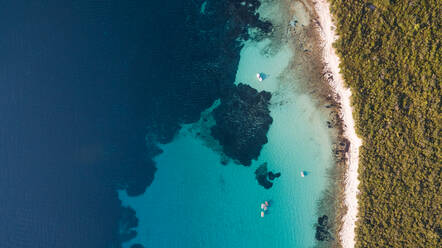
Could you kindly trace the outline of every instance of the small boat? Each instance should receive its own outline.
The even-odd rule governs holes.
[[[305,177],[305,175],[304,171],[301,171],[301,177]]]
[[[261,218],[263,218],[265,214],[268,210],[269,205],[270,206],[268,201],[263,202],[265,203],[261,203]]]
[[[266,79],[269,75],[266,74],[261,72],[262,73],[259,73],[256,75],[259,81],[261,82]]]

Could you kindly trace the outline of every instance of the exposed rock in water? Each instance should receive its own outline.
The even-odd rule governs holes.
[[[255,172],[256,178],[259,184],[265,188],[268,189],[272,187],[273,186],[273,182],[270,181],[273,180],[276,178],[280,177],[281,173],[279,171],[278,173],[268,172],[267,163],[263,163],[257,168]]]
[[[319,241],[329,241],[334,239],[329,231],[328,220],[328,216],[326,215],[322,215],[324,216],[318,218],[318,224],[316,224],[316,231],[315,238]]]
[[[266,135],[273,120],[270,115],[269,105],[271,97],[271,93],[264,91],[259,92],[251,87],[240,83],[240,84],[231,88],[222,96],[220,105],[212,112],[216,123],[211,130],[212,136],[217,139],[223,148],[223,152],[228,156],[244,165],[249,166],[252,159],[257,159],[264,144],[268,142]]]

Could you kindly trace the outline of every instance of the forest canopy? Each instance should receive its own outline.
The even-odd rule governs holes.
[[[330,0],[339,38],[335,45],[341,60],[341,70],[346,82],[353,92],[354,117],[357,123],[357,131],[363,142],[360,152],[360,161],[359,170],[360,178],[359,213],[357,227],[357,247],[441,247],[442,200],[441,193],[441,101],[440,80],[441,74],[440,56],[441,22],[441,2],[436,0],[384,0],[364,1]]]

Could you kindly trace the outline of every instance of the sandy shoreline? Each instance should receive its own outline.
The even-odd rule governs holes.
[[[291,1],[285,0],[279,7],[272,9],[271,14],[262,13],[261,17],[266,17],[276,24],[276,37],[291,40],[294,53],[300,54],[292,63],[290,70],[301,78],[311,78],[302,90],[309,92],[322,104],[327,104],[328,111],[330,111],[330,127],[336,130],[337,140],[333,151],[336,161],[336,167],[331,173],[332,187],[337,187],[325,193],[322,202],[323,206],[319,206],[319,214],[326,214],[335,220],[334,234],[339,236],[333,246],[348,248],[354,248],[356,241],[355,229],[358,212],[358,203],[357,199],[359,182],[358,175],[359,148],[362,143],[355,131],[355,122],[352,115],[351,98],[351,90],[345,86],[344,81],[339,69],[340,61],[332,45],[338,37],[334,33],[335,28],[330,10],[330,5],[327,0],[307,0]],[[298,22],[296,26],[285,27],[284,24],[295,18]],[[274,1],[262,1],[262,3],[272,5]],[[325,244],[318,243],[320,248]],[[334,197],[328,196],[330,192]],[[334,211],[334,214],[327,211]],[[280,15],[275,15],[276,11]]]
[[[345,87],[342,75],[340,74],[339,65],[340,61],[332,45],[337,37],[334,31],[335,27],[332,21],[332,18],[327,0],[317,0],[314,5],[320,26],[320,35],[322,39],[323,56],[328,82],[335,92],[335,100],[341,104],[341,117],[343,121],[344,137],[349,140],[350,144],[349,150],[347,153],[347,170],[345,173],[345,187],[344,192],[345,204],[347,211],[343,218],[342,228],[339,234],[342,246],[345,248],[351,248],[355,246],[355,230],[358,208],[357,198],[359,181],[358,178],[358,160],[359,148],[363,141],[356,135],[355,128],[355,123],[352,115],[351,98],[351,90]]]

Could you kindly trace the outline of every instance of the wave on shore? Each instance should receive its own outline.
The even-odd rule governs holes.
[[[318,16],[318,20],[321,28],[320,33],[322,39],[323,51],[323,58],[326,65],[325,69],[331,86],[335,91],[336,100],[342,105],[341,114],[344,124],[344,136],[349,140],[351,145],[347,154],[348,158],[348,166],[345,177],[345,203],[347,211],[343,219],[343,225],[339,235],[344,248],[355,247],[355,230],[358,208],[357,198],[359,181],[358,178],[358,172],[359,148],[363,141],[358,137],[355,131],[355,123],[352,115],[351,98],[351,90],[345,87],[344,82],[339,70],[339,65],[340,61],[332,45],[337,37],[334,31],[335,27],[332,20],[329,3],[325,0],[318,0],[315,4],[315,10]]]

